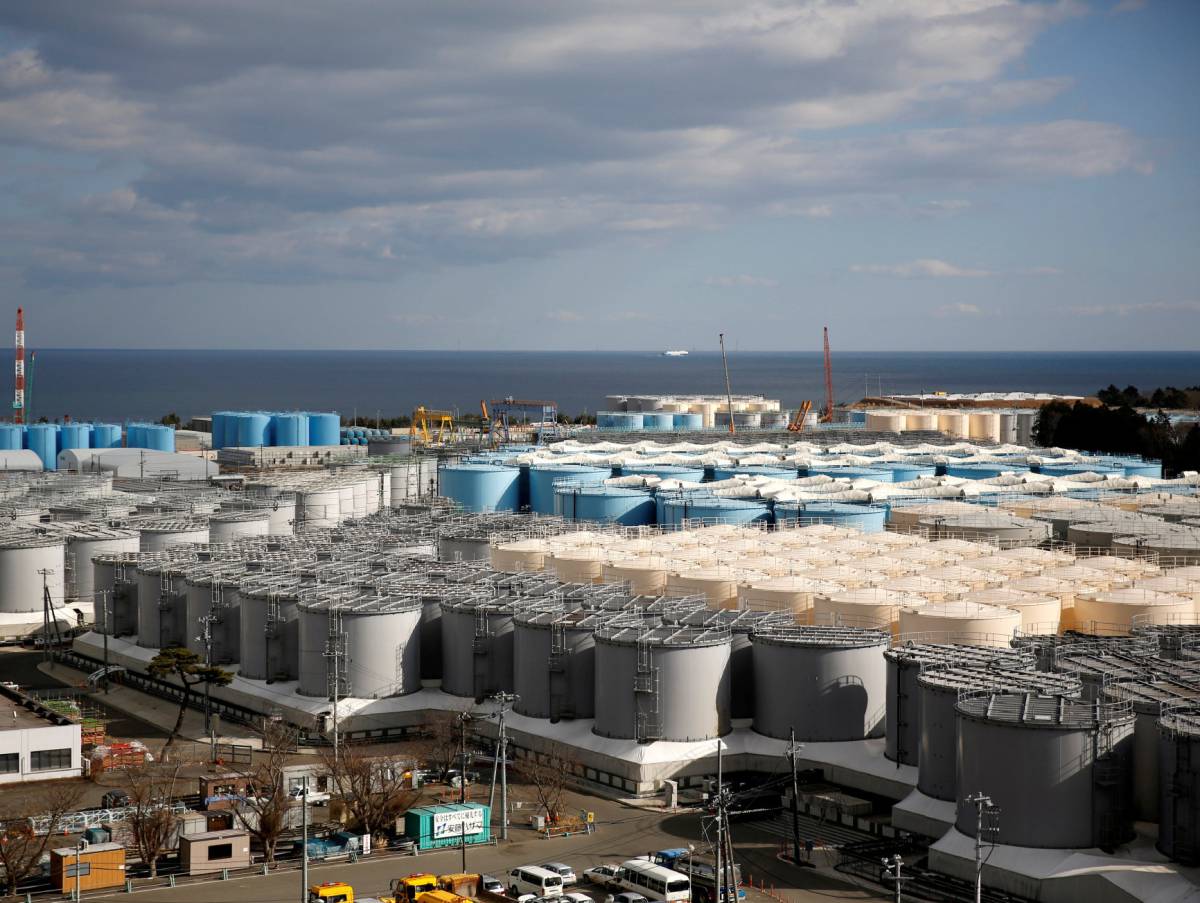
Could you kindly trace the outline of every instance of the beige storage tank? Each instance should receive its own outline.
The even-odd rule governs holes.
[[[1177,595],[1190,598],[1200,606],[1200,577],[1193,578],[1174,576],[1173,571],[1166,571],[1160,576],[1142,578],[1134,582],[1133,588],[1140,589],[1148,589]],[[1196,612],[1200,615],[1200,607]]]
[[[904,429],[907,431],[916,431],[920,430],[929,431],[936,431],[939,427],[939,417],[936,413],[928,412],[910,412],[905,413],[905,424]]]
[[[880,585],[882,589],[915,594],[930,603],[941,602],[958,598],[967,593],[972,592],[972,588],[966,584],[934,578],[922,573],[892,579]]]
[[[739,607],[744,609],[768,611],[791,611],[799,623],[810,623],[809,613],[813,606],[815,596],[819,593],[830,594],[844,591],[843,587],[829,582],[813,580],[802,576],[782,576],[742,585],[739,590]]]
[[[632,593],[644,595],[659,596],[665,593],[669,571],[684,567],[691,567],[688,563],[669,558],[648,556],[637,558],[623,559],[606,563],[602,570],[603,581],[607,583],[629,582]]]
[[[1044,568],[1068,566],[1076,562],[1073,552],[1032,547],[1018,547],[1002,550],[996,553],[996,557],[1010,558],[1038,563]]]
[[[911,574],[921,569],[921,565],[912,561],[907,561],[888,555],[880,555],[855,561],[853,567],[865,571],[881,575],[888,578],[896,578]]]
[[[1076,564],[1058,568],[1052,568],[1045,570],[1041,576],[1057,580],[1061,580],[1076,584],[1077,590],[1082,586],[1089,587],[1094,590],[1105,590],[1123,587],[1131,585],[1132,581],[1127,575],[1094,568],[1083,564]],[[1083,559],[1089,562],[1096,559]]]
[[[558,580],[565,583],[599,583],[603,581],[603,570],[609,556],[604,549],[592,547],[580,547],[582,548],[560,550],[546,556],[547,570],[552,571]]]
[[[863,588],[876,585],[886,580],[884,576],[845,565],[834,565],[826,567],[815,567],[804,575],[815,580],[822,580],[837,583],[849,589]]]
[[[1091,569],[1106,571],[1113,575],[1114,583],[1122,576],[1131,581],[1137,578],[1160,574],[1160,567],[1153,560],[1142,558],[1128,558],[1115,555],[1102,555],[1100,556],[1082,557],[1077,560],[1078,564]]]
[[[970,560],[969,564],[971,568],[1003,575],[1008,580],[1038,575],[1046,568],[1042,563],[1021,558],[1010,558],[997,555]]]
[[[1074,629],[1090,634],[1109,635],[1116,632],[1131,633],[1135,617],[1140,625],[1163,624],[1186,619],[1195,614],[1195,603],[1191,598],[1150,590],[1129,588],[1077,594],[1074,612]]]
[[[938,414],[937,418],[938,430],[954,438],[967,438],[969,434],[969,420],[967,415],[960,411],[946,411]]]
[[[1015,632],[1021,625],[1021,614],[1015,610],[959,600],[941,603],[932,603],[921,608],[902,609],[899,618],[899,633],[901,637],[919,636],[926,642],[951,641],[972,645],[1008,648]]]
[[[881,412],[867,412],[865,426],[868,431],[891,432],[899,432],[905,429],[906,415],[895,412],[885,411]]]
[[[868,588],[828,594],[817,594],[814,598],[812,612],[812,624],[820,626],[838,626],[888,629],[895,635],[901,610],[906,607],[917,608],[926,605],[926,600],[919,595],[879,588]]]
[[[984,439],[992,441],[999,441],[1000,435],[999,416],[993,412],[974,412],[969,415],[969,439]]]
[[[1040,575],[1011,581],[1007,585],[1008,589],[1056,598],[1059,602],[1060,614],[1060,628],[1064,631],[1074,628],[1074,611],[1076,595],[1080,592],[1095,592],[1097,588],[1072,581]]]
[[[1014,609],[1020,613],[1021,619],[1020,629],[1027,634],[1047,635],[1059,633],[1061,618],[1061,602],[1056,596],[1035,594],[1008,588],[972,592],[963,597],[963,601]]]
[[[665,596],[678,597],[703,594],[712,608],[736,608],[738,599],[739,585],[765,581],[769,576],[749,569],[713,567],[709,568],[695,568],[668,575]]]
[[[491,548],[490,562],[493,569],[506,573],[531,573],[544,571],[548,548],[544,539],[526,539],[496,545]]]
[[[980,510],[978,506],[956,501],[941,501],[909,505],[896,505],[891,508],[888,517],[888,522],[901,530],[917,530],[922,519],[931,518],[978,514]]]
[[[944,538],[932,541],[925,547],[930,550],[952,555],[961,560],[970,560],[976,558],[993,556],[997,551],[997,547],[989,543],[977,542],[954,538]]]
[[[953,565],[928,569],[920,573],[922,576],[965,585],[971,590],[980,590],[1000,586],[1007,582],[1007,578],[1003,575],[995,572],[985,571],[962,565]]]

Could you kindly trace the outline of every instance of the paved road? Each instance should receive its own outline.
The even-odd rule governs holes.
[[[551,861],[567,861],[578,873],[595,864],[614,862],[700,838],[698,818],[692,814],[670,815],[630,808],[614,802],[593,797],[574,796],[571,805],[594,810],[598,819],[595,834],[545,840],[525,827],[513,826],[508,844],[492,847],[467,848],[467,870],[500,876],[513,866]],[[746,826],[739,829],[738,853],[745,876],[776,888],[776,896],[788,903],[839,900],[888,900],[878,890],[867,892],[812,871],[795,869],[774,859],[778,840]],[[216,903],[220,901],[251,900],[261,903],[292,903],[299,899],[301,878],[296,870],[272,875],[143,890],[136,894],[137,903]],[[420,871],[443,873],[457,871],[462,867],[460,849],[408,857],[369,860],[358,863],[313,864],[310,868],[310,882],[345,881],[353,885],[358,895],[382,894],[393,878]],[[776,903],[770,897],[751,891],[749,903]]]

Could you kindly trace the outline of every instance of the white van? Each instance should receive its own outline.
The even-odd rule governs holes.
[[[560,897],[563,893],[562,876],[541,866],[528,865],[515,868],[509,872],[507,882],[511,896],[515,899],[523,894],[531,893],[541,897]]]

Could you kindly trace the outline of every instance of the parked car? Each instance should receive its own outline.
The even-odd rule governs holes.
[[[647,898],[640,894],[632,892],[622,892],[615,895],[613,899],[613,903],[648,903]]]
[[[311,805],[318,805],[327,804],[330,800],[330,795],[328,792],[320,791],[309,788],[306,793],[304,786],[297,786],[292,789],[290,793],[291,798],[295,800],[307,799],[307,802]]]
[[[118,808],[128,805],[129,801],[129,796],[124,790],[108,790],[101,798],[101,808]]]
[[[609,888],[615,885],[615,881],[619,866],[608,864],[603,864],[586,869],[583,873],[584,879],[591,883],[603,888]]]
[[[490,875],[481,875],[480,882],[481,889],[490,893],[501,895],[505,895],[505,889],[503,883],[495,877]]]
[[[581,892],[567,892],[562,895],[561,900],[571,903],[595,903],[591,897]]]
[[[572,867],[564,863],[558,862],[543,863],[542,867],[561,875],[563,887],[576,884],[578,879]]]

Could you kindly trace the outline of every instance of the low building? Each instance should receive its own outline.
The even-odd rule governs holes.
[[[81,725],[66,716],[51,710],[16,690],[0,686],[0,784],[7,784],[77,777],[82,775]]]
[[[50,875],[51,885],[56,891],[64,894],[73,893],[78,882],[80,892],[124,886],[126,878],[126,851],[124,846],[118,843],[102,843],[90,845],[83,844],[79,847],[67,847],[52,850],[50,854]]]
[[[219,872],[225,869],[237,869],[248,868],[251,864],[250,841],[248,832],[239,830],[221,830],[181,836],[179,842],[179,855],[180,867],[183,873],[193,875]]]

